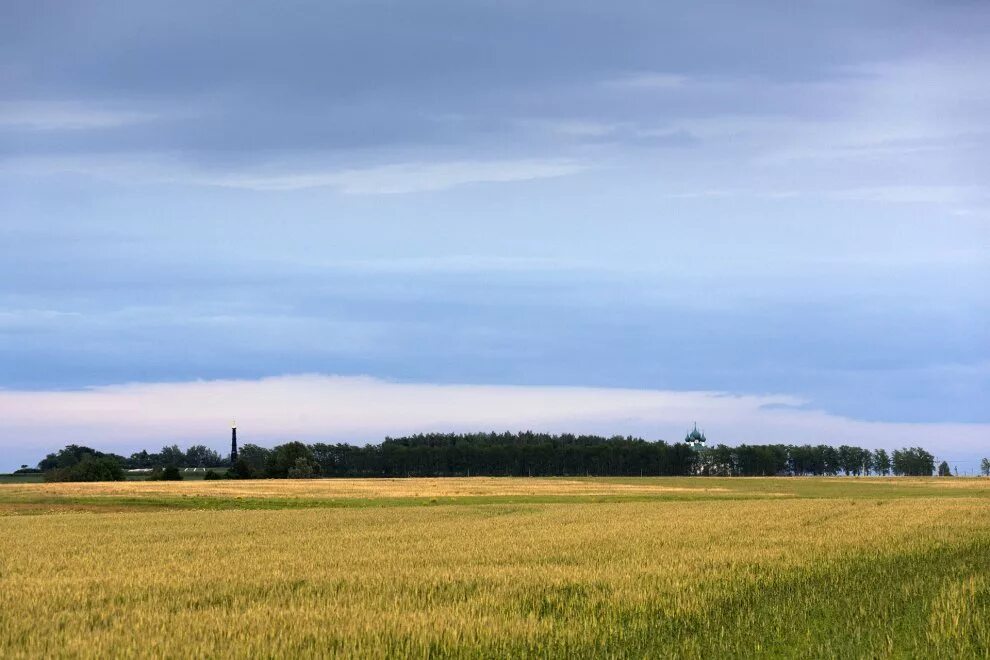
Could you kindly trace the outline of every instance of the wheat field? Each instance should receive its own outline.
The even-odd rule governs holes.
[[[23,485],[0,488],[0,656],[309,657],[330,655],[440,657],[987,657],[990,652],[990,481],[973,479],[481,479],[436,479]]]

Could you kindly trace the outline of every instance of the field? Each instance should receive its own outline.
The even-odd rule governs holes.
[[[990,652],[990,479],[773,478],[511,479],[457,479],[130,482],[115,484],[0,484],[0,657],[144,655],[149,656],[453,656],[919,657],[987,657]]]

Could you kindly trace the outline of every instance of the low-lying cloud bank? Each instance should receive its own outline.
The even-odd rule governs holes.
[[[595,388],[397,383],[368,377],[294,375],[252,380],[221,380],[169,383],[136,383],[70,391],[0,391],[0,448],[10,465],[34,462],[45,452],[71,442],[124,452],[176,442],[182,445],[201,442],[223,450],[227,441],[227,424],[236,417],[242,441],[264,444],[295,439],[362,443],[379,441],[385,436],[430,431],[525,430],[634,435],[677,442],[695,420],[704,427],[712,443],[845,443],[890,448],[919,444],[949,459],[969,460],[988,448],[990,424],[915,424],[859,421],[805,408],[801,400],[787,395],[733,395],[722,393]]]

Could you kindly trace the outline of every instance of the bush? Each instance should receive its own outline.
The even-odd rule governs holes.
[[[148,480],[159,481],[179,481],[184,479],[178,467],[171,465],[162,469],[160,468],[155,468],[151,473]]]
[[[222,475],[212,470],[207,470],[204,474],[203,480],[212,480],[223,479]]]
[[[184,479],[178,467],[171,465],[164,468],[162,472],[162,480],[173,481],[178,481]]]
[[[239,458],[232,466],[227,473],[227,478],[240,479],[247,479],[256,478],[257,476],[248,463],[244,458]]]

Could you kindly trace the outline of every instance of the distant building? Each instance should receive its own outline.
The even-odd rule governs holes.
[[[231,429],[232,433],[231,438],[231,443],[230,462],[232,466],[235,462],[236,463],[238,457],[237,436],[237,431],[236,422],[232,422],[232,426]]]
[[[693,430],[686,434],[684,442],[696,450],[703,449],[706,445],[707,440],[702,430],[700,432],[695,422]]]

